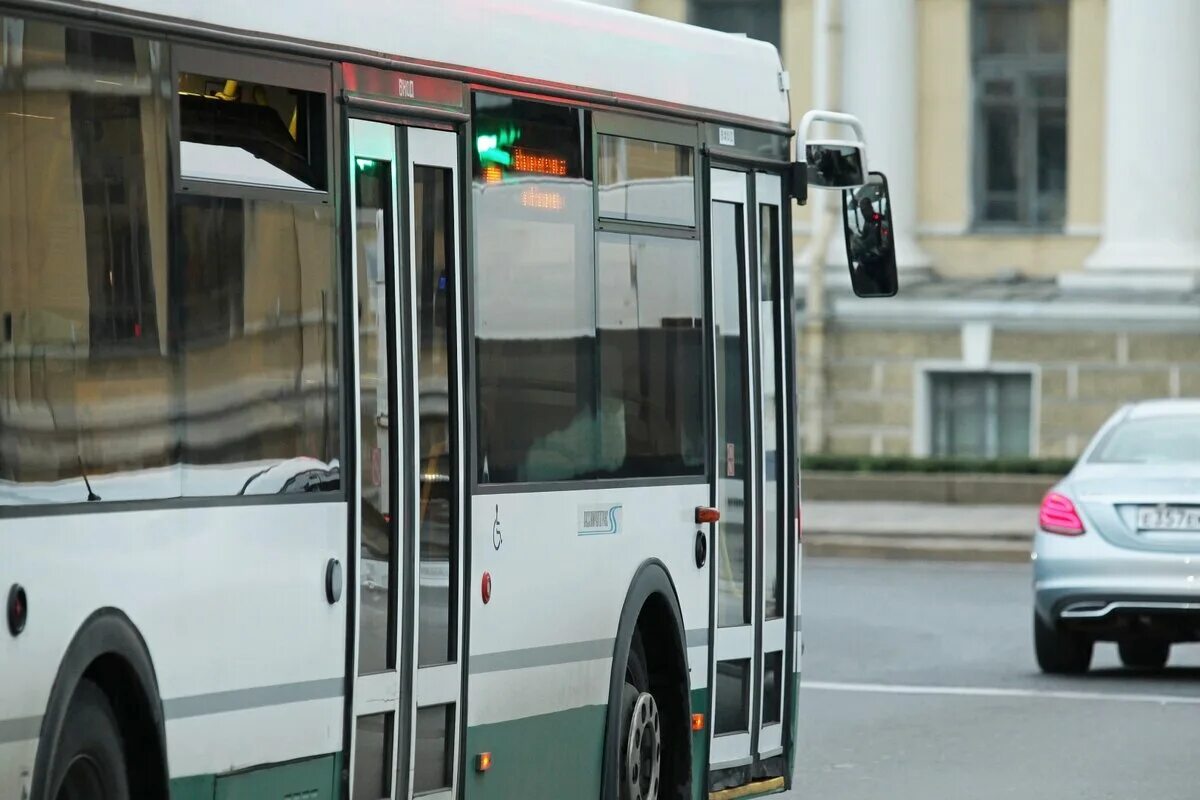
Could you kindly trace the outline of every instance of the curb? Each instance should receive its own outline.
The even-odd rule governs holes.
[[[802,553],[812,557],[865,558],[887,560],[906,560],[975,562],[1026,563],[1030,560],[1031,544],[1029,537],[1017,537],[1010,535],[972,536],[932,536],[860,534],[805,532]]]

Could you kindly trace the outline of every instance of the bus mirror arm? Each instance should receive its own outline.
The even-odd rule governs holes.
[[[797,161],[790,164],[785,178],[787,194],[802,206],[806,205],[808,193],[808,179],[807,164],[803,161]]]

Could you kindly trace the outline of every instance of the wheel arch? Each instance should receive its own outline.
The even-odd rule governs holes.
[[[604,743],[601,800],[617,800],[619,781],[617,773],[619,742],[621,695],[625,679],[625,667],[634,634],[639,628],[653,625],[659,635],[652,644],[644,639],[643,645],[657,648],[657,656],[646,655],[653,672],[653,662],[668,659],[681,677],[683,714],[680,720],[679,740],[683,745],[686,762],[681,768],[689,798],[691,777],[690,682],[683,618],[674,584],[665,565],[653,557],[640,565],[629,585],[622,608],[615,640],[610,676]]]
[[[31,787],[33,800],[49,800],[49,774],[71,701],[80,682],[85,679],[93,681],[109,696],[117,715],[127,753],[131,795],[138,798],[165,798],[169,797],[164,716],[153,663],[145,642],[137,628],[122,611],[112,608],[102,608],[91,614],[80,626],[67,648],[54,680],[41,725]]]

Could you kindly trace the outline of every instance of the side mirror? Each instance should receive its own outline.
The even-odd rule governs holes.
[[[862,186],[843,191],[843,222],[848,264],[853,290],[858,297],[892,297],[898,292],[898,283],[894,236],[887,180],[881,172],[870,172]]]
[[[819,141],[805,143],[805,160],[807,164],[809,186],[838,189],[847,189],[863,185],[866,179],[864,166],[865,160],[861,143],[845,141]]]

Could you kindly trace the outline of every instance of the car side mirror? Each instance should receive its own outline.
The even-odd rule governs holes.
[[[843,223],[847,257],[853,291],[860,297],[890,297],[896,295],[898,288],[895,242],[887,180],[883,173],[871,171],[860,187],[843,190]]]
[[[860,143],[840,140],[809,142],[805,144],[805,161],[807,165],[807,179],[810,186],[823,188],[844,189],[860,186],[866,181],[863,149]]]

